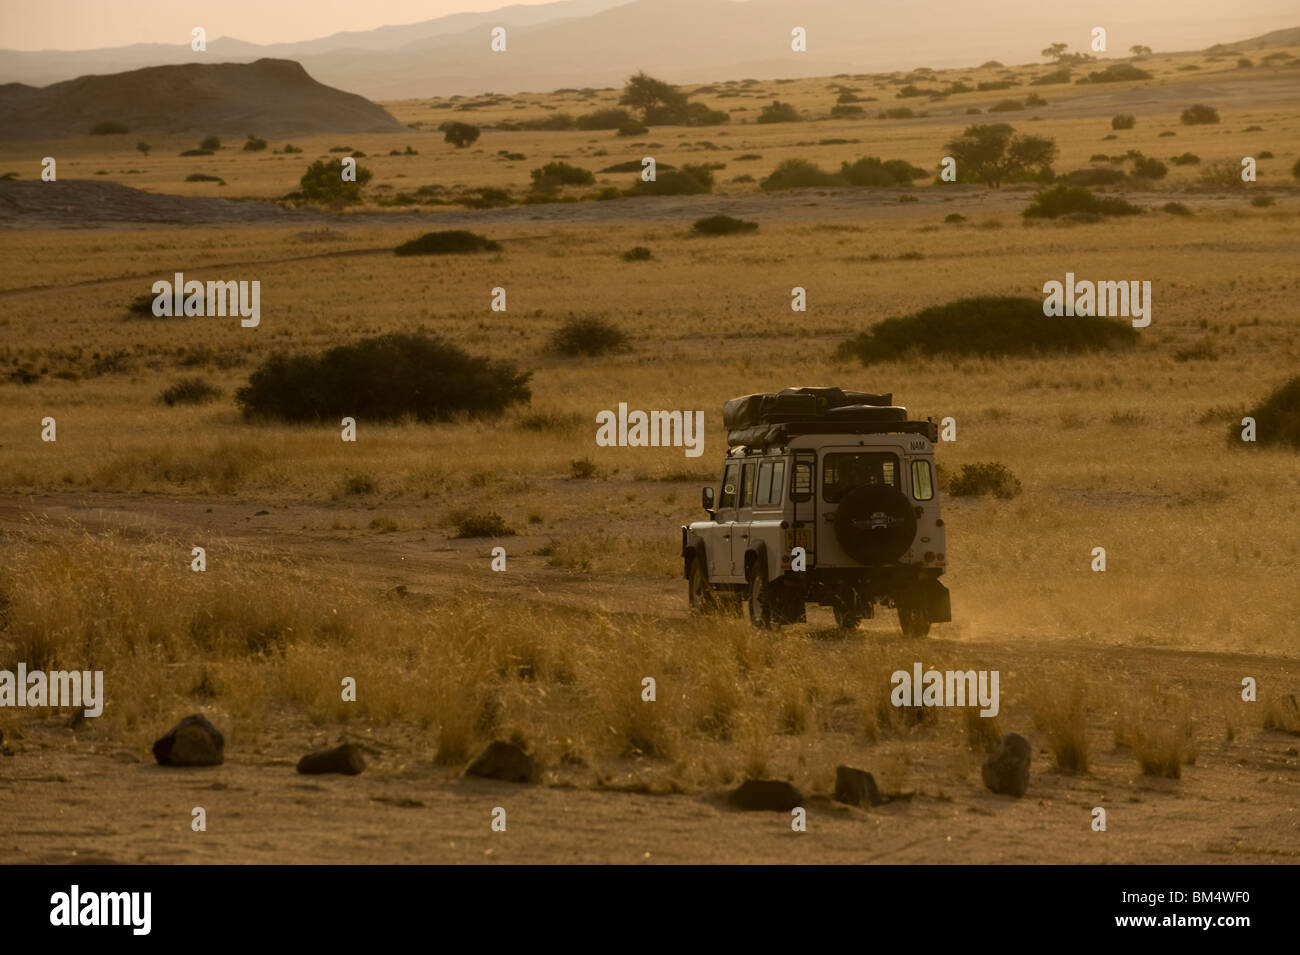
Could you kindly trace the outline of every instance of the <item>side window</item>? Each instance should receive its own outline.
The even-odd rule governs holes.
[[[718,507],[723,508],[732,508],[736,507],[739,473],[739,463],[728,463],[724,470],[722,492]]]
[[[771,461],[759,463],[755,501],[758,506],[765,506],[770,504],[773,474]]]
[[[925,460],[914,460],[911,464],[912,487],[914,500],[927,501],[932,499],[933,493],[930,464]]]
[[[791,501],[807,501],[813,495],[813,465],[809,462],[797,460],[793,467],[790,489]]]
[[[770,486],[770,494],[766,503],[773,506],[780,506],[782,502],[782,495],[784,484],[785,463],[782,459],[773,463],[773,474]]]
[[[752,507],[754,496],[754,486],[756,463],[748,462],[743,465],[743,473],[741,485],[741,493],[739,507],[744,508]]]

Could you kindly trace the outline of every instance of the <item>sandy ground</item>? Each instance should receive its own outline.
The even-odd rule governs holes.
[[[0,858],[10,862],[226,863],[637,862],[778,863],[1169,863],[1294,862],[1300,858],[1300,737],[1244,726],[1232,743],[1217,740],[1178,781],[1141,777],[1130,754],[1102,746],[1086,776],[1057,774],[1045,748],[1035,751],[1029,796],[1020,801],[992,794],[980,782],[978,769],[955,777],[949,759],[920,745],[905,788],[886,804],[867,811],[808,794],[808,831],[793,832],[787,814],[733,810],[721,790],[653,795],[619,782],[619,766],[597,783],[583,768],[550,770],[536,787],[468,779],[433,763],[434,741],[417,727],[355,725],[343,736],[285,716],[253,743],[229,746],[224,766],[172,771],[155,765],[146,747],[124,744],[55,718],[4,740],[9,753],[0,757]],[[328,508],[153,496],[68,494],[0,497],[0,530],[22,535],[41,519],[41,537],[110,528],[151,536],[215,529],[247,546],[276,550],[382,588],[406,583],[413,598],[433,599],[448,586],[475,586],[457,551],[473,543],[421,539],[420,532],[344,541],[330,531],[308,529]],[[1285,659],[1092,644],[1017,633],[949,637],[940,630],[925,643],[939,653],[954,650],[1008,669],[1036,665],[1075,666],[1159,681],[1174,673],[1191,690],[1237,684],[1243,672],[1295,686],[1300,668]],[[579,578],[521,559],[508,583],[536,599],[630,613],[649,605],[666,608],[665,625],[684,612],[678,583]],[[348,738],[366,751],[369,768],[359,777],[302,777],[293,768],[303,752]],[[883,627],[861,631],[863,650],[900,637]],[[200,805],[207,811],[207,832],[190,830],[191,810]],[[1107,832],[1091,831],[1092,808],[1107,808]],[[493,833],[489,823],[495,807],[506,809],[507,830]],[[809,627],[788,630],[787,639],[810,640]],[[1012,714],[1011,727],[1027,731],[1028,716]],[[818,761],[817,742],[809,740],[807,759]]]

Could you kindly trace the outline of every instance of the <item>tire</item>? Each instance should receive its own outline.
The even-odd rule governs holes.
[[[775,620],[772,610],[772,591],[761,562],[752,567],[746,606],[750,624],[756,629],[771,629]]]
[[[835,517],[834,530],[836,539],[845,552],[864,566],[873,567],[886,566],[897,560],[912,544],[916,532],[917,520],[911,504],[901,492],[888,485],[861,485],[848,492],[840,503]]]
[[[898,608],[899,622],[904,636],[908,638],[923,638],[928,635],[931,623],[924,607],[916,603],[898,602]]]
[[[862,613],[854,608],[837,603],[832,606],[833,612],[837,627],[844,630],[855,630],[864,618]]]
[[[703,559],[697,556],[691,563],[690,577],[688,579],[688,594],[691,613],[698,616],[714,614],[720,611],[719,600],[710,583],[703,565]]]

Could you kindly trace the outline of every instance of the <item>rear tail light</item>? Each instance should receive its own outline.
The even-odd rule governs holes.
[[[934,562],[935,556],[934,552],[925,552],[924,557],[924,562],[929,563]]]

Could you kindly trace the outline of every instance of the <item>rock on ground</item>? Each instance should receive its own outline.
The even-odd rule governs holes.
[[[198,766],[219,765],[223,762],[224,737],[202,714],[194,714],[184,718],[153,744],[153,753],[158,763],[165,766]]]
[[[1028,786],[1031,749],[1027,741],[1020,734],[1010,733],[1003,738],[998,748],[985,762],[981,774],[986,785],[992,792],[1020,797],[1024,795]]]
[[[325,774],[334,773],[348,775],[359,775],[365,768],[365,760],[359,748],[349,742],[333,748],[315,751],[304,756],[298,763],[297,772],[301,774]]]
[[[730,801],[741,809],[750,810],[789,811],[803,804],[803,797],[799,790],[789,782],[777,780],[751,780],[746,781],[731,794]]]
[[[513,782],[525,783],[535,781],[535,760],[512,742],[494,741],[470,764],[466,771],[466,775],[470,775]]]

